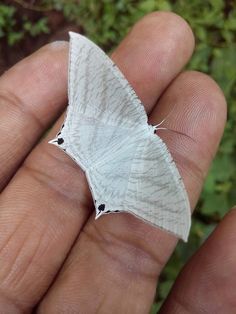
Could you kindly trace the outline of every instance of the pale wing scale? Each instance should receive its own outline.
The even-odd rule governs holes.
[[[108,56],[97,46],[85,37],[74,33],[70,33],[70,54],[69,77],[69,106],[67,114],[70,122],[78,118],[79,113],[89,117],[95,117],[107,125],[112,124],[121,127],[130,128],[134,129],[147,124],[147,115],[141,102],[130,85],[121,72]]]
[[[187,242],[190,225],[190,207],[188,199],[182,180],[173,160],[166,146],[158,136],[150,133],[150,136],[135,136],[129,140],[123,148],[117,153],[113,155],[113,159],[99,163],[86,173],[91,186],[93,187],[93,195],[96,200],[96,212],[97,216],[115,211],[132,213],[150,223],[161,228],[173,233]],[[103,203],[106,208],[101,212],[98,207]]]
[[[190,207],[187,194],[178,171],[166,146],[159,137],[153,134],[152,129],[147,123],[147,116],[141,102],[130,85],[121,72],[108,56],[98,47],[85,37],[74,33],[70,33],[69,83],[68,84],[69,104],[64,125],[55,139],[50,142],[61,148],[80,165],[86,174],[95,203],[97,217],[104,213],[118,211],[127,211],[139,217],[176,235],[186,241],[190,226]]]
[[[132,167],[129,179],[125,201],[126,207],[132,213],[161,228],[173,233],[187,242],[191,221],[191,212],[188,197],[182,179],[174,162],[164,142],[157,135],[151,135],[148,140],[138,147],[132,163]]]

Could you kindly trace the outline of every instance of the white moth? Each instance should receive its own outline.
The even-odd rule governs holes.
[[[92,194],[96,211],[96,218],[104,214],[118,212],[128,212],[187,241],[191,222],[189,200],[181,178],[176,166],[165,144],[155,133],[157,126],[149,125],[144,107],[140,100],[122,73],[109,57],[97,46],[84,36],[70,32],[69,79],[68,85],[69,104],[65,121],[56,138],[49,142],[59,147],[69,155],[85,172]]]

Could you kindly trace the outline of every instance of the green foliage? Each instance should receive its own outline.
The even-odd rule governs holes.
[[[21,16],[18,12],[15,6],[2,4],[0,6],[0,43],[5,40],[6,40],[9,46],[12,46],[18,43],[22,40],[28,35],[34,37],[42,33],[48,33],[49,29],[47,25],[47,17],[41,17],[36,21],[32,21],[25,15]]]
[[[49,31],[49,29],[47,25],[47,18],[40,18],[37,22],[33,23],[30,21],[26,19],[25,20],[23,26],[23,30],[29,34],[33,37],[34,37],[41,34],[42,33],[48,33]]]
[[[15,7],[12,6],[0,5],[0,39],[6,36],[7,37],[7,41],[9,45],[13,45],[13,44],[21,39],[24,33],[16,31],[15,28],[16,21],[14,18],[16,10]]]
[[[219,150],[207,179],[193,222],[189,243],[185,245],[180,243],[164,271],[162,275],[159,296],[156,302],[153,306],[152,313],[156,312],[169,290],[182,266],[211,232],[217,223],[232,205],[236,203],[236,164],[235,160],[236,150],[236,59],[235,55],[236,47],[236,8],[234,1],[212,0],[194,0],[190,1],[184,0],[98,0],[79,0],[79,6],[77,0],[47,0],[43,1],[35,1],[40,4],[36,9],[43,12],[36,21],[32,21],[28,16],[20,16],[14,5],[0,5],[0,39],[6,39],[9,45],[13,45],[28,36],[37,36],[41,33],[45,33],[49,31],[47,19],[44,15],[43,11],[52,9],[62,12],[66,19],[82,26],[86,35],[107,50],[112,50],[126,34],[135,22],[147,13],[157,10],[167,10],[175,12],[187,20],[191,26],[196,37],[196,49],[188,68],[205,72],[214,78],[224,91],[228,104],[228,120],[223,139]]]

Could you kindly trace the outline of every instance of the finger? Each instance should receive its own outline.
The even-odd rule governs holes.
[[[194,39],[192,31],[188,24],[179,16],[173,13],[163,12],[155,12],[148,15],[139,21],[123,41],[112,55],[112,59],[116,62],[144,104],[147,112],[149,114],[157,100],[165,89],[169,84],[183,68],[189,60],[192,54],[194,47]]]
[[[187,190],[190,200],[191,208],[194,208],[202,188],[202,185],[208,171],[211,162],[215,154],[224,129],[226,117],[226,107],[225,99],[221,91],[214,81],[208,76],[198,72],[191,71],[182,73],[177,78],[159,101],[158,106],[155,107],[150,116],[149,122],[154,124],[167,117],[163,125],[168,130],[159,130],[158,135],[164,140],[173,156],[181,175],[184,179],[185,186]],[[177,131],[183,133],[178,135]]]
[[[59,313],[59,309],[67,311],[95,313],[148,313],[155,294],[157,279],[164,265],[168,259],[177,241],[173,236],[160,229],[155,228],[128,214],[121,214],[117,215],[108,215],[95,221],[93,217],[86,224],[60,274],[40,308],[39,313]],[[179,75],[168,88],[151,114],[150,121],[155,122],[169,111],[168,106],[174,106],[174,113],[168,118],[168,127],[188,134],[192,139],[173,133],[163,132],[162,136],[169,147],[181,173],[189,195],[191,206],[195,205],[202,183],[221,137],[225,121],[226,110],[224,97],[218,87],[208,76],[194,72],[188,72]]]
[[[66,104],[66,88],[67,48],[68,44],[64,42],[58,42],[46,46],[37,52],[20,62],[4,74],[0,79],[0,118],[1,116],[0,131],[1,135],[0,140],[1,153],[0,154],[0,192],[14,173],[19,165],[32,148],[41,135],[47,128],[59,115]]]
[[[236,226],[236,211],[235,207],[223,220],[212,234],[187,264],[182,271],[172,289],[169,296],[159,313],[171,314],[188,313],[204,313],[208,314],[215,313],[221,313],[230,314],[235,312],[236,304],[236,270],[235,266],[236,256],[236,248],[235,244],[236,236],[235,232]]]
[[[91,204],[89,192],[84,175],[81,169],[64,154],[58,154],[54,147],[46,142],[55,135],[63,121],[63,116],[48,135],[29,155],[20,169],[2,193],[0,200],[0,227],[1,231],[0,238],[0,308],[4,309],[16,305],[19,311],[25,313],[31,309],[45,292],[60,267],[84,222],[88,217]]]
[[[2,286],[7,297],[22,306],[26,310],[35,304],[47,289],[69,251],[81,227],[89,214],[89,208],[92,204],[87,184],[83,173],[72,161],[59,151],[44,141],[39,145],[27,159],[22,168],[13,179],[2,195],[0,225],[2,231],[1,244],[3,248],[1,261],[0,270],[2,278]],[[135,62],[132,67],[133,62],[129,61],[130,68],[125,70],[128,80],[133,81],[133,70],[137,61],[143,59],[137,55],[145,53],[137,48],[142,44],[143,37],[139,40],[139,32],[134,30],[129,36],[126,45],[135,38],[137,45],[123,53],[124,45],[116,55],[118,66],[122,68],[122,60],[118,61],[120,52],[127,63],[129,58]],[[183,55],[187,45],[191,45],[193,39],[188,37],[190,32],[186,23],[174,15],[168,14],[174,19],[181,29],[182,35],[186,40],[186,45],[183,51]],[[156,26],[145,22],[142,29],[149,35],[153,32],[158,33],[160,20],[166,19],[166,15],[161,17],[156,15]],[[150,85],[157,86],[162,77],[153,78],[157,67],[149,65],[153,69],[149,79],[147,71],[144,79],[149,81]],[[159,44],[152,34],[146,45],[148,49],[158,51]],[[153,53],[153,65],[156,65],[155,53]],[[55,134],[55,129],[48,137],[53,138]],[[18,285],[14,286],[17,279]],[[140,77],[143,72],[139,71]],[[185,31],[182,29],[185,24]],[[168,63],[163,56],[166,64]],[[168,33],[171,34],[171,28]],[[11,268],[15,270],[10,272]],[[187,58],[183,63],[187,62]]]

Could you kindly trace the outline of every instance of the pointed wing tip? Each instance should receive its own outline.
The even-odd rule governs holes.
[[[72,39],[77,38],[78,39],[82,39],[87,38],[85,36],[79,33],[73,32],[74,31],[69,31],[68,34],[69,34],[69,38]]]
[[[53,139],[49,141],[48,140],[48,144],[52,144],[53,145],[58,146],[57,142],[57,138],[55,138]]]
[[[96,212],[95,219],[96,220],[100,217],[101,217],[103,213],[101,212]]]
[[[74,36],[78,34],[77,33],[72,31],[70,31],[68,32],[70,36]]]
[[[187,232],[181,236],[181,238],[183,241],[183,242],[187,243],[188,241],[189,235],[189,231]]]
[[[186,218],[186,222],[185,227],[183,231],[180,236],[180,237],[186,244],[188,241],[189,235],[191,227],[191,211],[189,207],[188,211],[189,211]]]
[[[67,32],[69,33],[69,36],[70,38],[76,36],[78,34],[72,31]]]

